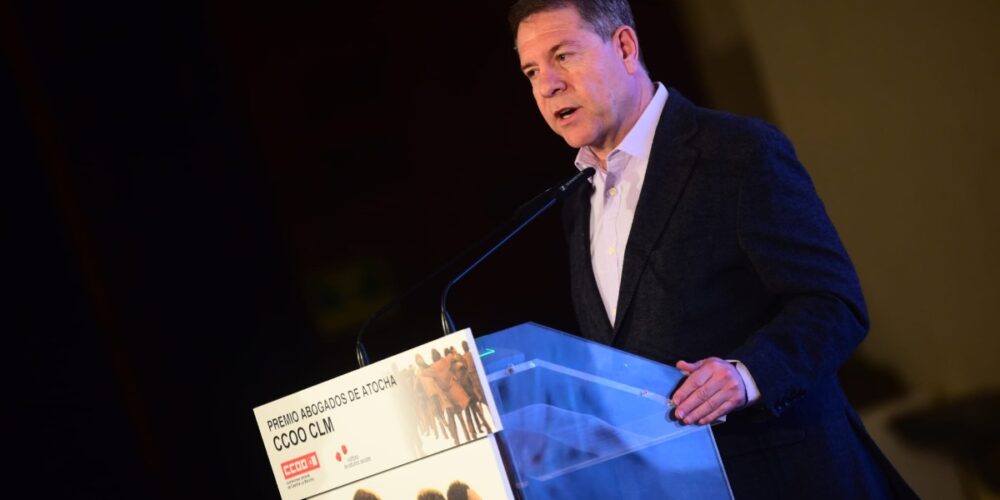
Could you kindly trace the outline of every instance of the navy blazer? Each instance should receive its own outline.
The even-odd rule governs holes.
[[[859,282],[848,256],[792,146],[777,129],[761,121],[697,107],[673,88],[656,130],[646,175],[625,252],[615,324],[609,322],[594,279],[590,255],[589,216],[592,185],[570,195],[562,211],[571,268],[571,292],[581,336],[671,365],[680,360],[694,361],[712,356],[744,362],[759,388],[762,398],[752,407],[733,413],[713,430],[736,498],[878,498],[914,495],[870,439],[842,392],[835,374],[867,333],[869,322]]]

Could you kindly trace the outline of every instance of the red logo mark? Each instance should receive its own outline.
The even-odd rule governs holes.
[[[346,457],[348,450],[346,446],[342,444],[341,447],[341,452],[337,452],[335,456],[335,457],[338,462],[342,461],[342,457]]]
[[[281,464],[281,469],[285,479],[289,479],[300,475],[320,467],[317,454],[315,452],[287,461]]]

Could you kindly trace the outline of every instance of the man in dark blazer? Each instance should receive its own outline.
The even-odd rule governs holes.
[[[704,425],[728,414],[727,422],[715,427],[716,440],[736,498],[877,498],[914,496],[868,435],[839,385],[835,374],[868,331],[868,319],[858,279],[844,249],[791,145],[775,128],[760,121],[696,107],[675,90],[653,84],[643,66],[628,4],[625,0],[522,0],[510,10],[521,66],[542,114],[552,129],[580,152],[576,166],[598,168],[592,187],[579,190],[566,201],[564,216],[570,255],[572,297],[581,336],[678,367],[689,376],[671,396],[677,418],[690,425]]]

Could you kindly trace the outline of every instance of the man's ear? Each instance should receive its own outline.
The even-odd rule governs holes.
[[[628,26],[620,26],[613,34],[611,40],[617,53],[622,59],[624,65],[629,74],[634,74],[640,69],[641,65],[639,59],[639,45],[637,35],[634,29]]]

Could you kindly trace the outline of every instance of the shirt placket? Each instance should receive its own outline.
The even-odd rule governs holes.
[[[602,239],[599,248],[603,249],[601,266],[602,280],[605,286],[605,305],[610,321],[614,323],[617,312],[616,310],[620,283],[620,268],[619,264],[621,248],[619,243],[617,222],[620,212],[622,198],[619,185],[623,168],[609,168],[603,194],[604,198],[604,208],[600,222]],[[620,165],[621,156],[615,158],[616,167]]]

